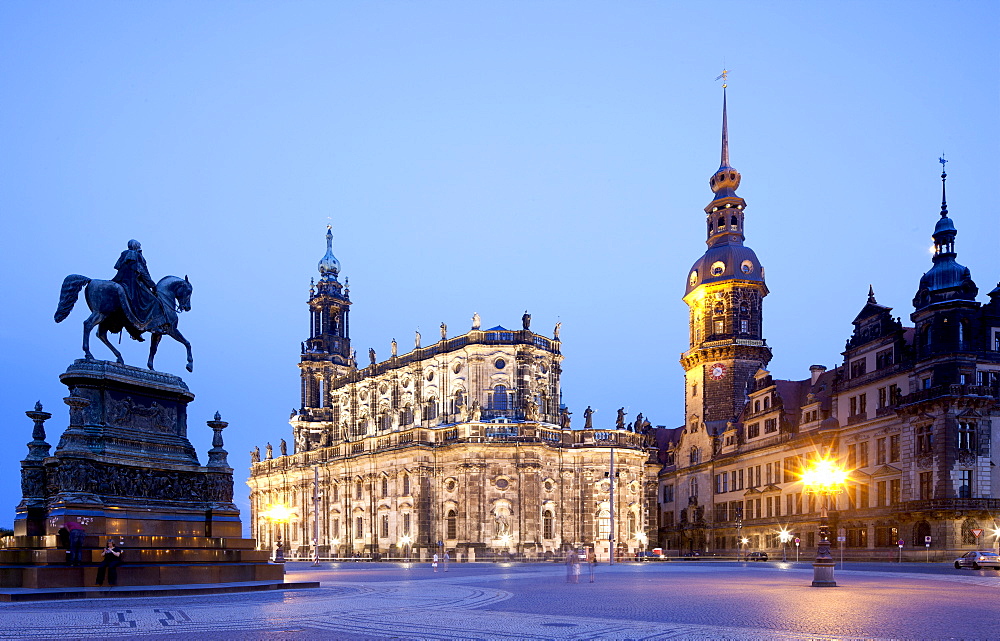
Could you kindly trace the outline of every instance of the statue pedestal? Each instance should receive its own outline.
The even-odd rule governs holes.
[[[13,544],[0,550],[0,587],[75,587],[93,585],[104,546],[109,538],[124,550],[119,585],[138,585],[283,581],[283,567],[268,563],[268,551],[258,551],[253,539],[243,539],[240,514],[233,502],[232,472],[222,448],[222,431],[227,425],[218,418],[207,423],[215,432],[207,466],[202,466],[187,436],[187,404],[195,397],[178,376],[102,361],[77,360],[59,379],[68,387],[69,424],[51,456],[41,423],[50,416],[39,408],[26,414],[37,423],[27,458],[22,461],[22,501],[17,510]],[[59,530],[74,520],[86,529],[82,567],[68,567],[67,551],[60,547]]]

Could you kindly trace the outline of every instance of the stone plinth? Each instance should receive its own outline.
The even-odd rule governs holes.
[[[221,434],[226,425],[217,414],[207,425],[214,431],[208,464],[202,467],[187,435],[187,404],[195,398],[180,377],[104,361],[77,360],[59,379],[68,387],[69,422],[53,454],[45,441],[44,422],[51,416],[39,406],[27,414],[35,423],[27,457],[22,462],[22,500],[17,509],[15,535],[5,549],[0,547],[0,587],[73,587],[93,584],[104,544],[111,538],[124,550],[120,584],[143,585],[283,580],[283,567],[267,562],[268,552],[257,550],[253,539],[243,539],[239,511],[233,502],[233,481]],[[86,529],[82,567],[70,567],[58,533],[68,521],[76,521]]]

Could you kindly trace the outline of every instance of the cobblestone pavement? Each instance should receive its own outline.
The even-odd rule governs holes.
[[[1000,596],[1000,573],[993,571],[959,571],[939,565],[915,572],[913,566],[874,565],[837,571],[838,588],[810,588],[811,566],[782,564],[702,563],[599,565],[593,584],[585,572],[579,584],[566,584],[564,567],[558,564],[452,564],[447,572],[433,573],[427,564],[345,563],[312,568],[306,563],[288,563],[288,579],[322,581],[319,589],[269,593],[112,599],[0,604],[0,638],[35,639],[49,638],[240,639],[734,639],[998,639],[1000,632],[993,605]]]

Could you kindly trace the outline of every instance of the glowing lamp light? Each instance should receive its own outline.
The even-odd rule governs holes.
[[[504,535],[500,537],[500,541],[502,545],[506,546],[510,544],[511,540],[511,536],[509,535]]]
[[[821,493],[838,492],[847,479],[848,472],[838,466],[832,461],[828,459],[820,459],[810,468],[803,473],[801,479],[805,487],[811,491]]]
[[[334,546],[338,546],[340,543],[340,539],[338,538],[335,538],[331,539],[331,544]]]
[[[405,536],[401,537],[400,542],[404,545],[409,546],[412,540],[410,536],[408,535],[403,535]]]
[[[645,544],[648,540],[647,534],[639,532],[636,536],[637,541],[641,544]]]
[[[742,539],[741,537],[741,542],[743,545],[747,545],[749,543],[749,539],[747,537],[743,537]]]
[[[791,540],[791,535],[788,531],[783,529],[779,533],[779,538],[782,543],[786,543]]]
[[[262,512],[262,516],[273,522],[280,523],[288,522],[295,514],[287,505],[281,504],[271,504],[266,510]]]

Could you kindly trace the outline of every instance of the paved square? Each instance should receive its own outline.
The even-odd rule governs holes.
[[[377,638],[424,639],[797,639],[1000,638],[992,605],[1000,594],[1000,575],[994,571],[958,571],[946,565],[852,565],[836,572],[840,588],[811,588],[812,568],[807,564],[746,564],[701,562],[598,565],[594,584],[584,571],[579,584],[568,584],[562,564],[451,564],[448,572],[433,573],[428,564],[342,563],[313,568],[307,563],[288,563],[289,580],[321,580],[321,589],[267,593],[0,604],[1,638],[282,639],[354,639]]]

